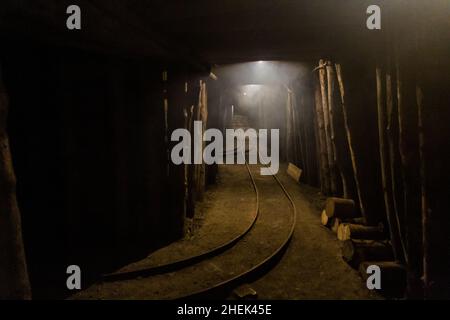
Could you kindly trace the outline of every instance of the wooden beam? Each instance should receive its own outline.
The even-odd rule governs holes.
[[[7,121],[9,104],[7,93],[2,81],[0,68],[0,300],[7,299],[31,299],[31,292],[27,269],[24,247],[22,237],[21,216],[18,205],[16,195],[16,178],[13,167],[12,159],[7,131]]]

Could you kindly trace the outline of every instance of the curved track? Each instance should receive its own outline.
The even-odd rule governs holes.
[[[247,228],[240,234],[228,241],[218,246],[199,254],[193,255],[186,258],[173,261],[160,265],[143,268],[137,268],[131,271],[120,271],[103,275],[103,281],[113,281],[130,279],[138,277],[146,277],[159,274],[171,272],[187,267],[217,255],[231,248],[251,230],[257,221],[259,212],[259,194],[249,167],[247,164],[246,168],[254,190],[255,192],[255,212],[253,220]]]
[[[288,245],[293,234],[296,221],[296,207],[291,197],[282,183],[276,175],[268,176],[261,176],[259,172],[261,167],[257,165],[246,165],[256,194],[257,213],[258,217],[247,231],[222,247],[189,259],[174,264],[176,271],[169,270],[163,273],[141,272],[130,279],[128,274],[125,279],[115,278],[110,281],[98,283],[72,297],[72,299],[167,299],[198,298],[215,298],[226,295],[229,290],[240,283],[260,274],[277,261]]]
[[[297,215],[297,210],[294,201],[281,181],[276,175],[272,175],[272,176],[283,192],[289,201],[292,208],[292,214],[293,220],[288,235],[279,247],[269,256],[245,272],[234,277],[205,289],[193,293],[187,296],[180,298],[206,298],[216,292],[225,291],[235,285],[249,277],[251,277],[258,274],[258,272],[263,270],[266,266],[270,266],[271,263],[277,259],[280,254],[282,254],[288,245],[293,235],[296,223]],[[259,193],[257,185],[248,165],[247,163],[246,165],[251,176],[254,187],[257,194],[257,198],[259,201]],[[261,205],[258,200],[257,208],[260,212]]]

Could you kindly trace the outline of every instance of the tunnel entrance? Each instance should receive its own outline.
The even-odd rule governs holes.
[[[292,141],[292,131],[295,126],[294,121],[299,122],[301,117],[305,123],[314,121],[313,114],[304,113],[299,110],[294,114],[295,104],[301,105],[306,101],[313,99],[309,72],[306,64],[284,61],[256,61],[244,63],[220,66],[212,71],[222,80],[222,87],[221,100],[223,112],[223,128],[228,124],[239,125],[240,117],[244,117],[251,128],[256,129],[279,129],[280,160],[296,162],[293,158],[293,148],[297,148],[299,141]],[[294,94],[293,90],[300,89]],[[245,123],[243,129],[247,128]]]

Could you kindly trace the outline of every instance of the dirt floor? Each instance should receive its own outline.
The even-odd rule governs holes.
[[[219,248],[247,232],[254,222],[257,213],[255,192],[248,172],[245,166],[222,166],[217,179],[217,184],[212,186],[205,192],[203,201],[198,203],[196,207],[196,216],[184,238],[154,252],[144,259],[135,262],[123,267],[112,274],[128,272],[161,266],[191,258]]]
[[[285,173],[286,166],[282,166],[278,176],[292,197],[297,208],[297,220],[293,237],[287,250],[277,265],[269,272],[256,281],[249,285],[258,292],[258,299],[380,299],[379,295],[372,291],[368,290],[357,272],[345,263],[341,258],[340,242],[336,239],[336,235],[320,224],[320,215],[325,198],[320,195],[319,190],[296,182]]]
[[[368,290],[357,272],[345,263],[341,257],[340,243],[335,234],[320,224],[320,213],[325,200],[316,189],[297,183],[284,172],[286,168],[282,167],[278,176],[295,202],[297,217],[293,236],[284,254],[273,268],[259,272],[259,278],[251,280],[247,278],[234,284],[238,285],[250,281],[249,285],[257,292],[259,299],[381,299],[377,294]],[[189,296],[208,288],[236,278],[259,265],[277,251],[287,238],[293,224],[292,207],[273,177],[259,175],[259,166],[250,166],[260,195],[260,213],[253,228],[232,247],[217,255],[195,264],[176,271],[156,275],[125,280],[98,283],[72,297],[72,299],[171,299]],[[245,166],[220,166],[221,182],[203,204],[205,211],[202,215],[206,222],[209,210],[225,212],[230,209],[235,213],[230,216],[218,215],[219,220],[213,219],[216,223],[202,225],[197,231],[205,236],[187,238],[166,248],[164,252],[165,259],[182,257],[211,243],[217,244],[227,236],[221,232],[237,234],[250,220],[240,220],[238,215],[242,214],[248,218],[254,203],[254,190],[252,197],[250,192],[251,182],[245,170]],[[200,243],[193,251],[190,242],[194,239]],[[236,230],[226,230],[225,226],[229,227]],[[229,298],[234,299],[233,295],[229,293]],[[211,237],[212,230],[215,236]]]
[[[290,204],[281,189],[276,187],[276,182],[272,176],[259,176],[259,166],[251,166],[251,170],[255,177],[256,183],[260,192],[260,212],[255,224],[247,234],[231,248],[222,253],[190,266],[174,271],[147,277],[139,277],[132,279],[113,281],[98,283],[72,297],[74,299],[172,299],[190,296],[237,278],[258,266],[269,258],[284,244],[288,237],[293,224],[293,215],[290,209]],[[222,194],[220,201],[225,201],[234,208],[235,213],[242,213],[242,208],[237,200],[241,196],[238,189],[234,187],[237,183],[231,183],[234,192],[229,192],[228,197]],[[242,179],[243,173],[236,171],[237,175],[233,175],[236,182]],[[222,171],[228,171],[230,167],[245,168],[245,166],[229,166]]]

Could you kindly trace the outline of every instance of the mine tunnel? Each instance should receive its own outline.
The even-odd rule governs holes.
[[[192,298],[237,299],[450,299],[450,219],[448,214],[450,146],[449,128],[450,110],[450,3],[446,1],[260,1],[252,0],[206,1],[23,1],[1,0],[0,13],[0,299],[169,299]],[[369,28],[370,6],[380,9],[381,27]],[[381,273],[381,282],[368,286],[373,268]]]

